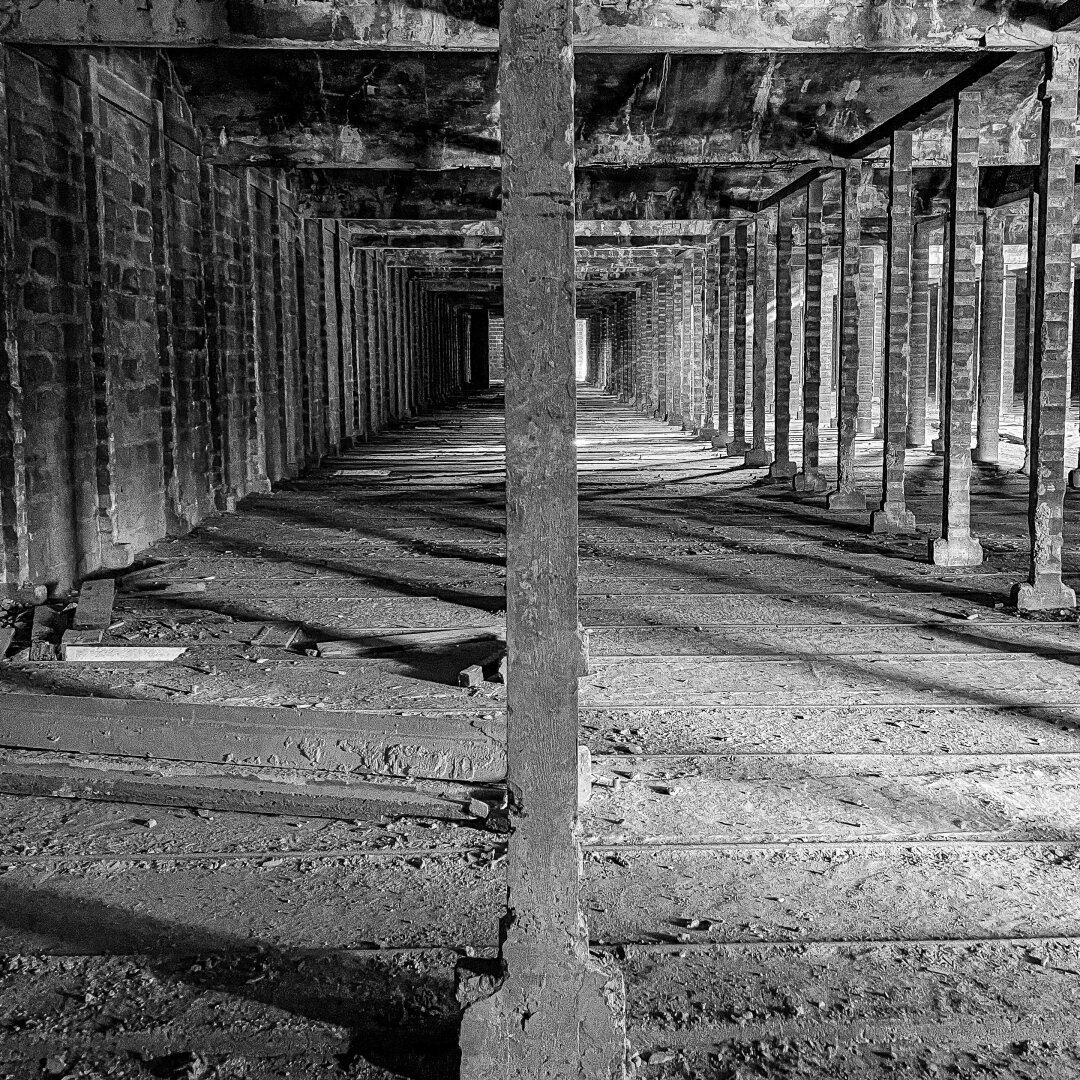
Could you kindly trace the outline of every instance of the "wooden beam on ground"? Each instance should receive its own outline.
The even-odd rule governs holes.
[[[501,720],[484,721],[472,716],[364,713],[288,708],[187,705],[148,699],[130,700],[8,693],[0,695],[0,745],[13,748],[216,763],[231,760],[302,770],[312,769],[481,782],[501,782],[506,776],[505,737]]]
[[[507,865],[507,913],[502,925],[498,989],[493,994],[490,975],[465,984],[471,998],[461,1018],[461,1080],[569,1080],[614,1080],[625,1072],[624,992],[620,973],[589,960],[587,927],[580,908],[581,858],[578,830],[578,676],[582,653],[577,633],[578,560],[576,434],[576,339],[574,274],[574,98],[573,13],[569,0],[503,0],[500,13],[500,80],[503,166],[507,637],[508,644],[507,745],[511,825]]]
[[[1015,587],[1013,600],[1024,611],[1076,607],[1075,591],[1062,583],[1064,466],[1068,371],[1071,363],[1070,338],[1073,275],[1072,258],[1075,199],[1074,173],[1080,45],[1058,45],[1051,51],[1046,82],[1042,90],[1043,124],[1039,185],[1038,246],[1035,269],[1034,321],[1036,329],[1031,367],[1031,406],[1029,520],[1031,555],[1028,581]],[[1080,468],[1069,475],[1069,481],[1080,482]]]
[[[497,798],[497,789],[444,783],[422,785],[328,778],[300,777],[283,770],[276,775],[270,770],[236,767],[221,769],[182,767],[159,760],[93,762],[82,758],[77,763],[59,760],[57,755],[0,750],[0,794],[129,803],[145,806],[347,820],[416,817],[466,822],[486,822],[493,807],[482,797]]]

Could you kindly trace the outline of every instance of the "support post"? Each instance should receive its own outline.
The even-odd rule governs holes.
[[[1031,465],[1029,495],[1030,565],[1028,581],[1015,587],[1012,601],[1024,611],[1076,607],[1075,592],[1062,583],[1063,507],[1065,485],[1063,476],[1068,370],[1071,361],[1069,335],[1072,274],[1071,256],[1074,222],[1075,127],[1077,119],[1078,76],[1080,45],[1055,45],[1047,56],[1047,78],[1041,90],[1042,122],[1039,180],[1038,254],[1034,280],[1035,292],[1034,314],[1036,330],[1031,366]]]
[[[858,384],[860,360],[860,306],[859,302],[861,218],[858,199],[862,176],[862,163],[852,163],[844,170],[842,202],[842,242],[840,264],[840,345],[839,384],[837,389],[838,441],[837,488],[827,496],[827,508],[839,510],[866,510],[866,495],[857,488],[855,464],[855,440],[859,401]]]
[[[793,479],[797,469],[790,457],[790,415],[792,336],[792,251],[793,245],[791,204],[781,201],[778,207],[778,217],[776,251],[775,366],[774,409],[775,434],[774,439],[775,459],[770,468],[770,476],[783,481]]]
[[[498,965],[470,976],[462,969],[458,991],[465,1004],[460,1037],[462,1080],[614,1080],[625,1075],[624,993],[620,974],[589,959],[587,928],[580,908],[581,860],[578,815],[578,677],[582,658],[577,619],[578,547],[575,432],[574,63],[570,0],[504,0],[500,12],[500,67],[506,435],[507,615],[509,678],[507,689],[507,752],[512,832],[508,840],[507,897]]]
[[[730,455],[744,455],[749,448],[746,438],[746,371],[747,349],[747,285],[748,261],[748,226],[742,225],[736,227],[735,240],[734,372],[733,403],[734,407],[733,436],[728,448]]]
[[[989,210],[985,213],[981,297],[980,340],[978,372],[977,431],[974,460],[980,463],[997,463],[999,454],[999,434],[1002,381],[1004,290],[1004,218],[999,211]]]
[[[822,281],[823,271],[823,182],[815,179],[807,187],[805,294],[803,328],[803,398],[802,469],[792,478],[795,492],[822,493],[828,489],[827,478],[820,472],[819,443],[821,368]]]
[[[767,354],[769,274],[769,231],[764,217],[759,215],[755,224],[755,277],[753,309],[752,400],[752,444],[745,455],[745,465],[753,467],[765,467],[771,465],[772,457],[766,446],[765,439],[768,362]]]
[[[972,380],[975,346],[976,275],[975,261],[978,227],[979,145],[981,118],[981,93],[964,90],[955,101],[953,125],[953,168],[948,289],[946,309],[947,345],[944,384],[942,432],[944,456],[942,538],[930,541],[929,553],[932,563],[943,566],[973,566],[982,563],[982,547],[970,530],[970,500],[972,417]]]
[[[717,434],[716,421],[716,389],[719,274],[717,245],[708,244],[705,254],[703,290],[703,353],[704,387],[703,420],[699,438],[703,441],[712,443]]]
[[[729,389],[731,365],[732,289],[734,268],[730,238],[724,237],[720,241],[719,257],[719,289],[717,299],[717,326],[716,423],[717,431],[711,444],[714,449],[726,448],[731,441],[730,424],[730,393]]]
[[[910,356],[907,435],[906,444],[908,448],[924,446],[927,441],[927,391],[930,356],[930,293],[929,266],[931,225],[925,222],[914,222],[912,244],[910,318]]]
[[[915,531],[915,517],[905,504],[905,459],[908,428],[908,407],[911,315],[910,302],[912,235],[912,133],[901,129],[893,134],[886,281],[886,334],[884,365],[885,400],[882,407],[884,435],[883,464],[883,495],[880,508],[871,515],[871,530],[883,533],[909,533]]]

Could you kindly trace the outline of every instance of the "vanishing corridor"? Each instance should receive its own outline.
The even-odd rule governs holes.
[[[1000,600],[1025,571],[1024,477],[988,466],[975,469],[972,519],[987,561],[968,570],[928,564],[926,529],[940,505],[940,458],[920,451],[910,462],[918,538],[869,535],[864,516],[837,514],[667,426],[581,387],[579,405],[581,620],[590,633],[591,671],[580,680],[580,738],[592,751],[592,798],[583,810],[585,908],[594,949],[613,955],[627,976],[627,1036],[645,1077],[1077,1076],[1080,1003],[1078,632],[1075,614],[1007,615]],[[504,902],[505,836],[481,820],[469,800],[499,802],[483,773],[498,775],[505,688],[492,680],[459,687],[458,672],[488,655],[504,632],[502,401],[498,392],[473,396],[379,437],[140,556],[169,566],[164,590],[120,593],[104,643],[185,648],[172,662],[5,663],[4,692],[60,695],[16,737],[40,749],[4,752],[4,776],[73,766],[65,739],[92,741],[132,776],[157,782],[155,804],[1,797],[0,946],[9,958],[0,976],[0,1064],[64,1056],[106,1076],[200,1076],[195,1059],[247,1078],[320,1075],[343,1064],[358,1078],[457,1076],[456,959],[495,950]],[[431,779],[385,779],[369,797],[428,807],[432,816],[380,824],[330,803],[326,817],[290,814],[289,784],[336,785],[346,767],[393,773],[391,756],[378,754],[376,732],[414,738]],[[171,747],[196,731],[192,760],[217,761],[237,785],[282,792],[280,817],[163,806],[160,792],[181,784],[194,765],[154,758],[156,707],[170,717]],[[93,708],[118,709],[118,699],[138,700],[146,731],[94,719]],[[860,439],[859,480],[874,501],[881,446]],[[1074,495],[1067,500],[1065,579],[1076,579]]]

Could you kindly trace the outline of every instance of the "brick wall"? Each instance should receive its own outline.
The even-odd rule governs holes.
[[[391,363],[412,331],[403,318],[394,326],[386,319],[388,278],[363,274],[339,223],[301,218],[288,173],[216,167],[205,160],[187,102],[164,54],[146,50],[0,49],[0,131],[8,135],[0,161],[0,327],[4,364],[0,366],[0,554],[3,583],[42,583],[62,594],[95,569],[126,566],[141,549],[163,536],[183,534],[212,512],[297,471],[373,430],[371,386],[389,390]],[[398,419],[409,403],[395,401],[395,407],[376,411],[376,424]],[[370,319],[375,310],[383,317],[376,336]]]

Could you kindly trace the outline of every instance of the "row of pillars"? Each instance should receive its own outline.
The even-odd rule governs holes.
[[[588,377],[642,410],[711,441],[801,493],[824,493],[830,510],[865,511],[869,504],[856,475],[855,434],[872,430],[871,398],[880,400],[880,436],[884,441],[881,502],[869,516],[874,532],[914,533],[916,523],[905,496],[905,451],[928,441],[927,391],[938,391],[940,432],[933,447],[945,456],[941,536],[929,544],[930,561],[943,566],[973,566],[982,563],[982,546],[971,530],[971,462],[997,462],[1003,387],[1006,228],[1000,212],[979,213],[979,150],[982,104],[979,91],[966,91],[954,100],[951,204],[943,226],[913,220],[912,132],[897,131],[892,138],[888,226],[883,272],[882,363],[876,367],[873,248],[865,246],[859,200],[865,166],[855,160],[840,171],[838,184],[815,178],[771,211],[740,223],[715,243],[685,253],[589,317]],[[1076,596],[1061,581],[1067,385],[1071,365],[1072,257],[1078,47],[1066,44],[1049,50],[1041,98],[1043,110],[1039,177],[1029,205],[1028,311],[1017,312],[1015,334],[1026,355],[1025,436],[1030,508],[1031,560],[1029,578],[1014,589],[1014,601],[1024,609],[1073,608]],[[838,447],[835,476],[822,472],[819,443],[823,404],[833,405]],[[929,280],[932,229],[943,236],[940,328],[931,310]],[[802,417],[801,460],[792,458],[790,427],[793,410]],[[826,280],[826,238],[839,238],[834,283]],[[775,418],[772,448],[767,445],[766,415],[770,408]],[[933,339],[939,336],[944,353],[938,377]],[[799,233],[805,257],[793,267],[793,253]],[[982,240],[981,276],[976,258]]]

